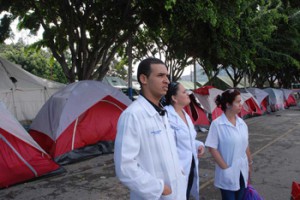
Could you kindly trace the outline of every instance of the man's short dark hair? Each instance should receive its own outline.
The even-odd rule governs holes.
[[[142,85],[140,79],[140,75],[143,74],[147,76],[145,77],[149,77],[151,72],[151,64],[161,64],[165,65],[165,63],[159,59],[150,57],[151,58],[147,58],[143,60],[142,60],[138,66],[137,73],[137,78],[140,85]]]

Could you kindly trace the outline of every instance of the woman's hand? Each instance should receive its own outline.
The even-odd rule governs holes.
[[[210,147],[208,148],[212,156],[215,160],[218,165],[221,169],[227,169],[229,167],[226,162],[225,162],[223,158],[217,149],[215,149]]]
[[[197,157],[199,158],[203,156],[205,152],[205,147],[202,145],[200,145],[198,149]]]
[[[251,177],[253,166],[252,168],[253,164],[253,160],[250,164],[249,162],[249,172],[247,173],[249,173],[248,177],[249,175],[249,179],[250,181]]]
[[[172,193],[172,192],[171,188],[167,185],[164,185],[164,187],[162,195],[168,195]]]
[[[252,168],[253,164],[253,160],[250,150],[249,145],[246,150],[247,160],[248,158],[249,169],[249,173],[248,171],[249,175],[249,180],[250,180],[252,172],[253,166]]]

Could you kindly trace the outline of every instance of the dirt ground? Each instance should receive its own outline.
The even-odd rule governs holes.
[[[285,200],[290,198],[291,188],[292,181],[300,182],[300,159],[299,155],[300,151],[300,108],[296,107],[245,120],[249,127],[250,147],[253,155],[254,165],[254,170],[252,176],[252,184],[257,191],[263,196],[265,200]],[[129,191],[118,180],[115,175],[114,169],[113,154],[104,155],[77,163],[64,166],[66,172],[59,175],[23,183],[0,190],[0,200],[10,200],[14,199],[21,200],[50,200],[54,199],[63,200],[77,199],[84,200],[121,200],[129,199]],[[221,199],[219,190],[213,186],[214,168],[214,163],[210,155],[207,150],[204,158],[200,159],[200,200],[216,200]],[[207,133],[199,133],[198,137],[201,141],[205,141]]]

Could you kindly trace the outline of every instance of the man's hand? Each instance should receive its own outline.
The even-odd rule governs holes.
[[[172,193],[172,191],[170,187],[166,185],[164,185],[164,189],[162,195],[168,195]]]

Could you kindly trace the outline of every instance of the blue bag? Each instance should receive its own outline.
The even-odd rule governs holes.
[[[263,199],[253,187],[252,185],[248,184],[248,186],[245,190],[244,196],[243,200],[263,200]]]

